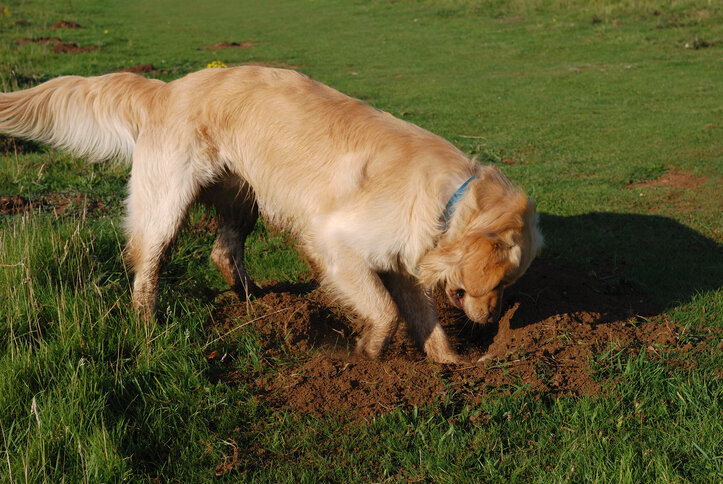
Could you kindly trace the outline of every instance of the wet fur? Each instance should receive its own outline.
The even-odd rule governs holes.
[[[459,361],[440,325],[429,293],[436,284],[445,286],[451,301],[461,307],[471,319],[483,322],[499,310],[502,289],[523,274],[542,242],[536,223],[534,205],[495,168],[477,165],[441,138],[292,71],[257,67],[227,69],[206,69],[168,83],[123,73],[87,78],[72,76],[58,78],[24,91],[0,94],[0,132],[45,142],[93,159],[121,158],[132,162],[127,209],[127,257],[134,270],[133,304],[149,320],[154,313],[160,270],[193,202],[200,201],[216,208],[219,218],[219,234],[210,256],[230,285],[244,295],[257,289],[243,268],[244,243],[260,212],[270,223],[292,232],[319,272],[324,286],[367,322],[358,344],[358,351],[375,358],[380,355],[402,320],[406,321],[415,340],[431,359],[442,362]],[[446,233],[438,221],[451,196],[472,175],[478,176],[459,203]]]

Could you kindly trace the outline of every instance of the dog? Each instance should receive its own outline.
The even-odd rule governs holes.
[[[503,291],[524,273],[543,244],[534,203],[496,168],[476,163],[444,139],[292,70],[247,66],[202,70],[167,83],[128,73],[114,73],[96,77],[62,76],[26,90],[0,94],[0,133],[46,143],[92,160],[117,158],[132,161],[128,186],[125,253],[134,273],[132,304],[144,319],[153,319],[160,271],[191,207],[197,200],[216,208],[220,228],[210,256],[230,286],[244,295],[259,290],[244,268],[244,244],[260,213],[271,224],[291,232],[320,275],[320,282],[337,300],[350,306],[365,324],[356,346],[358,353],[374,358],[381,355],[401,321],[405,321],[415,342],[433,361],[453,364],[461,361],[442,329],[431,298],[432,288],[442,286],[451,302],[477,323],[493,322],[500,312]]]

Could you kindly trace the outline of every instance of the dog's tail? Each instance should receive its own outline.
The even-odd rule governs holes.
[[[128,73],[116,73],[95,77],[64,76],[46,82],[30,89],[7,93],[0,93],[0,133],[46,143],[96,161],[114,158],[130,160],[138,133],[152,107],[158,91],[165,83],[158,80],[152,80]]]

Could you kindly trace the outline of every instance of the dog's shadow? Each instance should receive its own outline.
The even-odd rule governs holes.
[[[635,316],[650,317],[678,304],[689,301],[698,293],[720,288],[723,280],[723,246],[672,219],[655,215],[604,213],[597,212],[569,217],[541,214],[540,224],[546,240],[542,256],[536,260],[523,277],[507,291],[505,298],[506,309],[517,306],[510,320],[510,328],[515,329],[544,320],[555,315],[585,314],[591,325],[626,319]]]

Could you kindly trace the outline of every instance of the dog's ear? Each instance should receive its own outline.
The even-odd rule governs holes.
[[[424,287],[429,288],[445,283],[461,283],[461,263],[463,255],[463,249],[460,244],[448,244],[443,246],[441,245],[432,250],[425,255],[420,262],[417,269],[417,276],[419,280]]]
[[[507,179],[497,179],[503,175],[495,170],[487,174],[474,185],[473,196],[474,203],[472,211],[465,214],[467,217],[466,226],[474,232],[493,234],[510,244],[514,241],[505,239],[504,235],[510,235],[515,232],[520,233],[524,225],[523,217],[529,209],[535,210],[530,205],[530,201],[522,191],[513,187]]]
[[[483,235],[479,235],[468,240],[468,247],[462,265],[461,273],[464,287],[468,293],[474,296],[484,295],[497,286],[512,267],[519,263],[519,247],[511,248],[499,240],[495,240]]]

